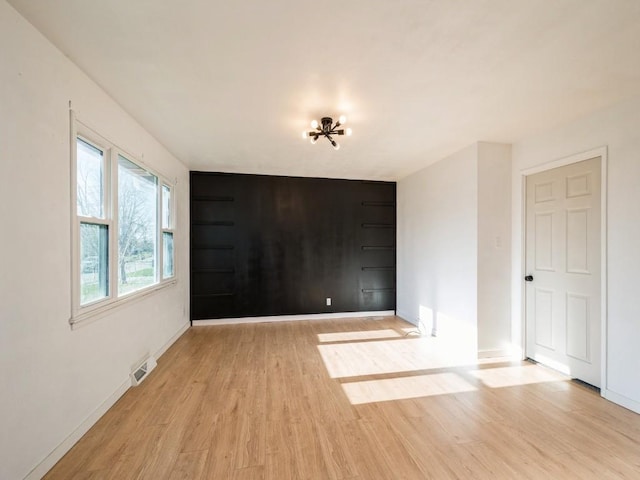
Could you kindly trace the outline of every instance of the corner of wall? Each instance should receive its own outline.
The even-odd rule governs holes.
[[[505,352],[510,349],[505,346],[511,345],[511,304],[510,300],[511,276],[511,145],[486,142],[478,142],[478,326],[478,352]]]

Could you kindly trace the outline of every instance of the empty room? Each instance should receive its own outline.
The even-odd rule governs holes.
[[[640,479],[640,296],[637,291],[640,254],[640,5],[636,0],[422,0],[329,2],[182,0],[0,0],[0,268],[0,480],[577,479]]]

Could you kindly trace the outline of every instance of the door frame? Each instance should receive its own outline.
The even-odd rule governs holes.
[[[521,311],[521,350],[523,358],[527,358],[526,349],[526,288],[523,278],[526,273],[526,197],[527,193],[526,182],[527,176],[587,160],[597,157],[601,157],[601,220],[600,224],[601,270],[600,288],[601,306],[601,373],[600,386],[601,396],[605,397],[607,390],[607,326],[608,322],[607,293],[608,278],[607,267],[607,175],[608,153],[607,145],[597,148],[540,164],[533,167],[521,170],[521,219],[521,261],[519,281],[521,285],[520,307]]]

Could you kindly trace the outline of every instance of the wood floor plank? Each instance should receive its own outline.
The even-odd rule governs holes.
[[[379,446],[375,443],[375,439],[371,438],[367,435],[367,429],[361,426],[367,420],[354,420],[344,425],[344,435],[350,446],[358,473],[361,478],[370,479],[392,480],[396,478],[393,470],[389,466],[380,456],[378,450]]]
[[[266,478],[275,480],[289,478],[300,478],[300,473],[295,462],[294,450],[296,447],[293,440],[294,436],[291,423],[283,421],[276,421],[267,423],[267,455],[265,460],[266,472]]]
[[[374,476],[370,478],[378,478],[374,472],[377,470],[381,478],[404,479],[414,479],[424,477],[426,474],[414,460],[397,436],[393,434],[390,428],[381,420],[358,420],[356,422],[366,441],[371,452],[375,452],[375,461],[371,462],[371,466],[375,468],[373,472],[363,475],[368,478],[372,473]]]
[[[236,447],[237,457],[236,468],[240,469],[257,466],[262,466],[265,464],[266,444],[266,418],[262,415],[240,413]]]
[[[109,472],[108,468],[103,470],[89,471],[83,471],[76,474],[71,477],[67,477],[71,480],[108,480]]]
[[[137,479],[142,471],[146,468],[148,459],[153,458],[154,452],[156,452],[161,440],[167,429],[166,425],[154,425],[143,427],[129,434],[129,440],[126,445],[126,447],[110,466],[108,480],[129,479]]]
[[[223,413],[218,418],[208,451],[209,451],[204,478],[210,479],[227,478],[231,478],[236,468],[236,459],[238,455],[236,450],[236,446],[238,442],[239,431],[238,426],[239,418],[233,414]]]
[[[173,467],[168,477],[168,480],[200,480],[202,477],[208,455],[208,450],[202,450],[198,451],[192,451],[179,454]]]
[[[190,426],[190,421],[194,417],[197,407],[202,401],[205,389],[205,384],[194,382],[184,389],[178,400],[179,407],[176,411],[170,422],[166,427],[155,448],[150,455],[146,457],[145,464],[138,477],[141,480],[154,480],[167,475],[170,471],[181,451],[181,446],[186,431]]]
[[[293,432],[293,440],[295,447],[293,450],[293,456],[296,467],[301,479],[307,479],[330,478],[330,472],[324,460],[322,448],[315,424],[312,418],[306,418],[299,422],[290,425]]]
[[[350,479],[356,477],[358,472],[356,464],[350,451],[349,445],[343,433],[340,425],[335,421],[324,419],[316,418],[314,424],[323,457],[324,463],[329,473],[329,478],[337,480],[344,479]]]
[[[140,386],[129,390],[44,478],[48,480],[183,480],[283,480],[514,479],[640,479],[640,416],[602,399],[596,392],[538,365],[505,359],[470,362],[447,357],[448,349],[435,337],[404,336],[410,326],[396,317],[192,327],[159,360],[158,367]]]
[[[264,466],[255,466],[253,467],[248,467],[237,469],[234,471],[230,480],[265,480],[265,470]]]

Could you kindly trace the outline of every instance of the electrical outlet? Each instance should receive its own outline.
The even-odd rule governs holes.
[[[326,300],[326,304],[327,306],[331,306],[331,301],[332,301],[330,297],[327,297]]]

